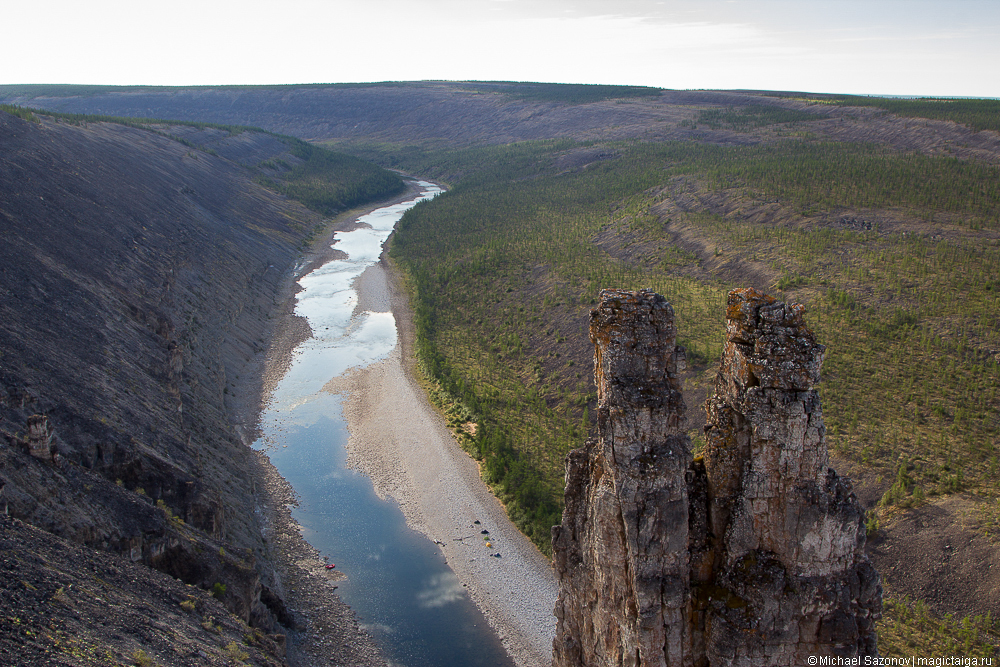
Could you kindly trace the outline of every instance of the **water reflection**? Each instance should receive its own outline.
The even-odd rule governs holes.
[[[326,382],[348,369],[384,358],[396,344],[395,320],[390,312],[365,312],[353,315],[359,299],[351,284],[381,254],[382,245],[403,212],[419,201],[435,196],[441,190],[430,183],[421,183],[422,195],[413,201],[380,209],[359,219],[368,226],[335,235],[337,248],[349,257],[331,262],[301,278],[296,313],[307,318],[315,336],[296,349],[290,369],[279,384],[262,419],[263,438],[254,445],[259,448],[269,445],[270,459],[299,495],[300,503],[292,516],[303,526],[305,538],[349,577],[339,585],[338,594],[352,607],[392,664],[410,667],[512,665],[494,633],[445,562],[440,549],[427,538],[409,529],[397,505],[377,498],[367,477],[345,468],[347,433],[338,396],[320,391]]]
[[[418,606],[425,609],[438,607],[461,600],[465,595],[465,591],[457,577],[451,571],[431,576],[425,583],[424,588],[417,593],[416,597]]]

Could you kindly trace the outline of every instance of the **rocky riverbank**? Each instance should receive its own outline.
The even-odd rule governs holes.
[[[383,261],[367,269],[355,282],[359,300],[355,312],[393,312],[400,341],[386,359],[335,379],[325,385],[328,391],[344,394],[344,412],[349,428],[348,463],[371,477],[377,494],[397,500],[409,524],[438,543],[448,563],[489,621],[518,666],[548,664],[556,620],[552,614],[556,593],[555,579],[549,561],[510,523],[502,506],[481,481],[476,463],[461,449],[417,382],[413,357],[413,328],[406,296],[391,268]],[[268,542],[285,587],[284,600],[301,627],[289,635],[288,650],[291,664],[327,664],[323,660],[345,661],[331,664],[383,665],[367,634],[358,628],[354,615],[333,592],[338,576],[325,571],[323,558],[304,539],[291,514],[295,493],[264,455],[260,454]],[[317,241],[286,287],[284,304],[269,351],[260,368],[266,401],[250,407],[256,418],[287,369],[294,347],[311,336],[307,322],[294,314],[296,279],[337,256],[329,248],[333,233],[355,228],[355,221],[368,209],[343,216]],[[490,548],[481,531],[489,530]],[[394,201],[413,197],[412,190]]]
[[[255,474],[261,485],[258,491],[261,502],[257,511],[262,515],[269,555],[283,584],[283,599],[287,607],[287,624],[293,628],[288,637],[288,662],[297,667],[316,665],[347,665],[361,667],[374,667],[386,664],[370,635],[360,628],[353,612],[335,593],[337,583],[343,576],[338,570],[327,570],[317,550],[304,539],[300,527],[290,513],[297,502],[294,490],[271,463],[266,453],[257,451]],[[247,445],[259,436],[258,421],[276,387],[289,368],[295,347],[312,336],[307,320],[295,314],[296,295],[299,290],[297,279],[343,253],[332,247],[334,233],[356,229],[358,218],[376,208],[411,199],[418,190],[411,185],[405,192],[389,202],[383,202],[340,215],[315,241],[294,270],[287,276],[281,292],[280,305],[267,352],[257,357],[254,375],[250,376],[241,397],[239,413],[245,417]],[[251,390],[258,386],[264,389],[258,393]]]
[[[409,525],[436,541],[450,566],[497,633],[507,651],[520,667],[549,664],[555,628],[553,609],[557,591],[555,577],[549,561],[508,519],[503,507],[482,481],[476,464],[460,447],[416,380],[413,353],[413,326],[406,298],[391,267],[384,261],[371,267],[355,282],[360,298],[356,312],[390,310],[396,318],[399,342],[386,359],[329,382],[326,390],[345,394],[344,411],[349,431],[348,464],[372,477],[377,494],[397,500]]]

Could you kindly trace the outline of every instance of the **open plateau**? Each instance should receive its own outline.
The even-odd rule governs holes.
[[[679,91],[627,86],[427,81],[362,84],[200,87],[0,85],[0,661],[12,665],[352,666],[695,667],[883,663],[956,656],[972,665],[1000,662],[1000,101],[899,99],[765,91]]]

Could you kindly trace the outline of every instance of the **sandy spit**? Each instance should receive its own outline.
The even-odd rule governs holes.
[[[363,369],[356,369],[327,383],[326,390],[344,395],[344,413],[349,431],[348,464],[371,476],[377,494],[397,500],[409,525],[438,543],[450,567],[464,584],[519,667],[539,667],[551,664],[551,654],[556,622],[553,611],[557,595],[557,583],[549,560],[509,521],[502,506],[482,482],[476,462],[464,452],[415,379],[412,323],[407,299],[391,266],[384,260],[368,268],[355,283],[360,295],[357,312],[394,312],[400,341],[388,357]],[[491,547],[487,547],[482,530],[488,530]]]

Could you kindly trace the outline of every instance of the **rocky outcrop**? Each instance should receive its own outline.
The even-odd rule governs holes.
[[[677,374],[684,366],[684,351],[676,346],[672,307],[661,296],[605,290],[601,305],[591,314],[591,338],[595,346],[595,377],[598,389],[598,423],[601,437],[569,455],[563,525],[554,529],[553,541],[556,569],[562,581],[556,612],[559,628],[555,649],[555,665],[634,664],[640,656],[655,654],[681,660],[690,641],[684,621],[690,597],[687,512],[688,496],[685,475],[690,459],[687,437],[681,428],[684,406]]]
[[[634,664],[640,656],[654,654],[681,660],[689,643],[684,622],[690,597],[689,580],[686,472],[690,457],[687,438],[681,428],[684,406],[677,374],[684,366],[683,351],[676,346],[672,307],[660,296],[606,290],[591,317],[591,338],[595,346],[595,377],[598,389],[598,424],[601,437],[569,455],[563,525],[554,529],[553,542],[556,569],[562,581],[556,611],[559,627],[555,649],[555,665]]]
[[[829,468],[819,397],[815,390],[824,351],[804,322],[802,305],[788,306],[753,290],[734,290],[728,298],[726,342],[713,396],[708,400],[705,457],[693,460],[682,427],[684,406],[677,375],[683,368],[684,350],[677,346],[671,306],[657,293],[605,290],[591,317],[591,338],[595,345],[595,378],[598,388],[598,437],[568,456],[563,524],[552,529],[555,564],[560,583],[553,665],[703,665],[802,665],[810,655],[877,656],[874,622],[882,612],[880,580],[864,554],[863,514],[849,484]]]
[[[136,562],[123,555],[91,549],[0,513],[0,598],[4,612],[0,617],[0,664],[15,666],[58,665],[229,665],[240,664],[276,667],[284,664],[284,636],[270,636],[235,617],[228,610],[228,601]],[[246,660],[233,659],[239,655],[226,646],[238,647]]]
[[[52,428],[47,417],[43,415],[31,415],[27,420],[27,433],[26,444],[28,452],[31,456],[41,460],[48,461],[52,461]]]

